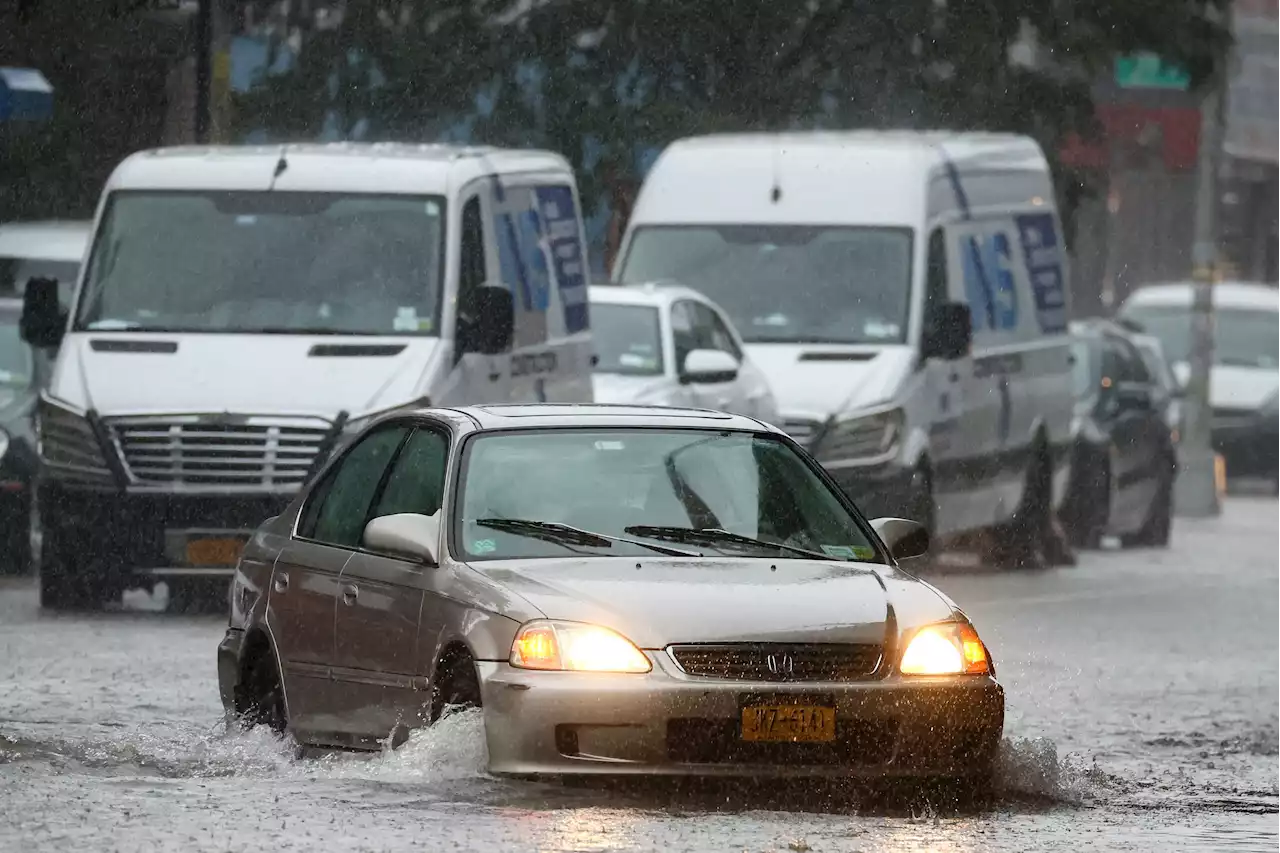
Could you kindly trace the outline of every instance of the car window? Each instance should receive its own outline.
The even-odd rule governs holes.
[[[437,431],[419,427],[412,433],[397,456],[371,518],[401,513],[413,513],[432,515],[438,511],[442,502],[448,453],[448,439]]]
[[[716,310],[705,304],[698,304],[695,310],[700,321],[699,325],[705,327],[708,331],[709,342],[711,347],[731,354],[740,363],[742,359],[742,353],[736,342],[725,321]]]
[[[459,551],[474,559],[561,557],[576,551],[595,556],[636,556],[653,554],[647,548],[619,542],[607,548],[557,544],[476,523],[483,519],[515,519],[556,523],[607,535],[644,539],[627,528],[648,526],[723,530],[744,536],[853,559],[874,560],[877,554],[853,514],[792,446],[769,435],[697,430],[619,428],[612,430],[533,430],[476,436],[465,448],[455,541]],[[780,556],[787,553],[770,547],[731,552],[744,558]],[[680,546],[712,555],[722,553],[715,548]]]
[[[634,376],[661,376],[664,372],[664,363],[659,308],[649,305],[628,305],[603,302],[591,302],[592,341],[597,359],[594,372]]]
[[[697,320],[693,311],[693,303],[686,301],[680,301],[671,306],[671,321],[676,360],[675,364],[677,371],[682,370],[685,358],[691,350],[699,348],[697,325]]]
[[[315,517],[314,528],[309,537],[326,543],[348,547],[359,547],[370,508],[387,467],[405,437],[408,428],[400,424],[382,428],[364,437],[346,453],[335,469]]]

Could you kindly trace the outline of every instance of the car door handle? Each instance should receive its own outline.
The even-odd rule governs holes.
[[[358,598],[359,590],[357,585],[353,584],[344,584],[341,588],[342,599],[344,604],[351,606],[355,604]]]
[[[273,580],[273,588],[276,593],[282,593],[286,592],[289,586],[289,576],[287,572],[276,571]]]

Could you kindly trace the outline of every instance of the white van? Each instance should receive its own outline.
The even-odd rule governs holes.
[[[775,390],[785,429],[815,455],[870,516],[902,515],[922,520],[941,536],[997,528],[998,556],[1021,563],[1041,545],[1065,489],[1072,409],[1065,252],[1048,165],[1034,140],[1012,135],[889,132],[710,135],[678,141],[664,151],[643,183],[613,276],[621,284],[669,278],[701,291],[726,310]]]
[[[592,386],[584,232],[574,175],[564,158],[547,152],[437,146],[342,144],[162,149],[131,155],[111,175],[98,209],[93,242],[68,320],[61,317],[48,282],[27,290],[23,329],[32,343],[61,346],[50,386],[38,410],[43,472],[39,484],[42,596],[47,607],[85,606],[115,598],[135,571],[193,589],[181,579],[229,576],[249,532],[284,505],[339,442],[375,414],[412,403],[471,404],[488,401],[592,401]]]

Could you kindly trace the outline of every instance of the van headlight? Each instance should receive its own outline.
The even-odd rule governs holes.
[[[836,418],[827,429],[816,447],[816,457],[826,466],[837,466],[842,463],[849,464],[866,464],[870,462],[886,461],[896,455],[904,429],[905,417],[902,408],[895,408],[873,413]]]

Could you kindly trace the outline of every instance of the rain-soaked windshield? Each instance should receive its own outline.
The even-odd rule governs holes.
[[[652,306],[591,303],[592,336],[597,358],[595,372],[634,376],[657,376],[663,373],[664,363],[659,310]]]
[[[794,225],[686,225],[636,228],[621,274],[623,283],[670,279],[702,291],[727,312],[746,342],[841,343],[894,343],[904,341],[909,307],[912,237],[909,229]]]
[[[318,193],[124,192],[114,194],[95,244],[78,308],[77,329],[120,330],[437,335],[443,257],[444,201],[436,197],[385,196]]]
[[[638,430],[556,430],[482,435],[468,443],[462,470],[461,510],[455,542],[470,560],[571,556],[577,552],[600,556],[630,556],[649,553],[644,547],[619,541],[600,545],[550,541],[486,522],[510,520],[542,522],[613,537],[672,542],[690,540],[684,547],[715,554],[726,550],[741,557],[786,555],[777,544],[837,559],[876,560],[876,552],[850,512],[792,447],[774,438],[749,434],[651,428]],[[725,543],[704,544],[693,532],[715,529],[775,544],[756,547]]]
[[[1214,363],[1224,366],[1251,367],[1275,370],[1280,363],[1277,353],[1280,342],[1280,317],[1275,310],[1249,311],[1219,308],[1214,311]],[[1171,364],[1188,361],[1191,348],[1191,314],[1187,307],[1136,306],[1125,308],[1124,317],[1140,324],[1146,332],[1159,339],[1166,358]]]

